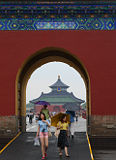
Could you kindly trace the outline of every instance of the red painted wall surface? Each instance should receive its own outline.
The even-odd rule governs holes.
[[[56,47],[63,48],[67,50],[73,54],[78,56],[83,63],[87,69],[90,76],[91,84],[91,95],[92,115],[115,115],[116,113],[115,98],[116,100],[116,31],[0,31],[0,115],[15,115],[15,83],[16,75],[20,67],[26,58],[36,52],[43,48],[50,47]]]

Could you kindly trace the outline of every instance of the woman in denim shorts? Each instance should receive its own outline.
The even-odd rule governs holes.
[[[42,159],[45,159],[47,155],[46,153],[48,148],[48,127],[50,127],[50,123],[48,119],[47,121],[44,113],[40,113],[40,115],[38,123],[38,127],[37,136],[39,136],[41,143],[42,157]]]

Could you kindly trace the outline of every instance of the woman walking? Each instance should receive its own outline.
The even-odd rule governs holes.
[[[45,114],[46,120],[47,120],[51,117],[48,109],[47,108],[48,106],[46,104],[42,106],[44,107],[41,109],[41,112]]]
[[[62,156],[62,150],[65,149],[65,156],[68,157],[69,157],[68,150],[69,145],[68,140],[68,124],[66,120],[66,114],[64,114],[61,119],[61,121],[59,121],[57,125],[57,129],[60,129],[60,132],[58,138],[58,142],[57,146],[59,147],[59,156]]]
[[[39,135],[41,144],[42,157],[42,160],[46,158],[47,154],[46,151],[47,153],[48,145],[48,127],[50,127],[50,123],[48,119],[47,121],[44,113],[40,113],[40,115],[38,123],[38,127],[37,136],[36,134],[37,138]]]

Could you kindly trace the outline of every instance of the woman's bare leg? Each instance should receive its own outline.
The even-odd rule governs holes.
[[[40,137],[41,145],[42,156],[45,157],[45,146],[44,141],[44,137],[42,137],[41,139]]]
[[[62,156],[62,151],[60,147],[59,148],[59,155]]]
[[[48,146],[48,137],[46,137],[44,138],[45,146],[45,152],[47,152]]]
[[[65,155],[68,156],[68,149],[69,148],[65,147]]]

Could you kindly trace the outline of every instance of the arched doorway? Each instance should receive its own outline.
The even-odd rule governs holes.
[[[63,62],[67,64],[68,64],[79,72],[83,79],[85,83],[86,88],[86,92],[87,112],[87,129],[88,133],[91,131],[89,131],[91,111],[90,94],[90,81],[89,76],[84,66],[80,60],[67,51],[63,49],[57,48],[45,48],[32,55],[32,56],[28,58],[22,66],[17,75],[16,82],[16,114],[18,118],[18,126],[19,130],[25,132],[26,130],[26,88],[28,80],[34,70],[38,68],[44,64],[49,63],[47,62],[52,62],[56,61]]]

